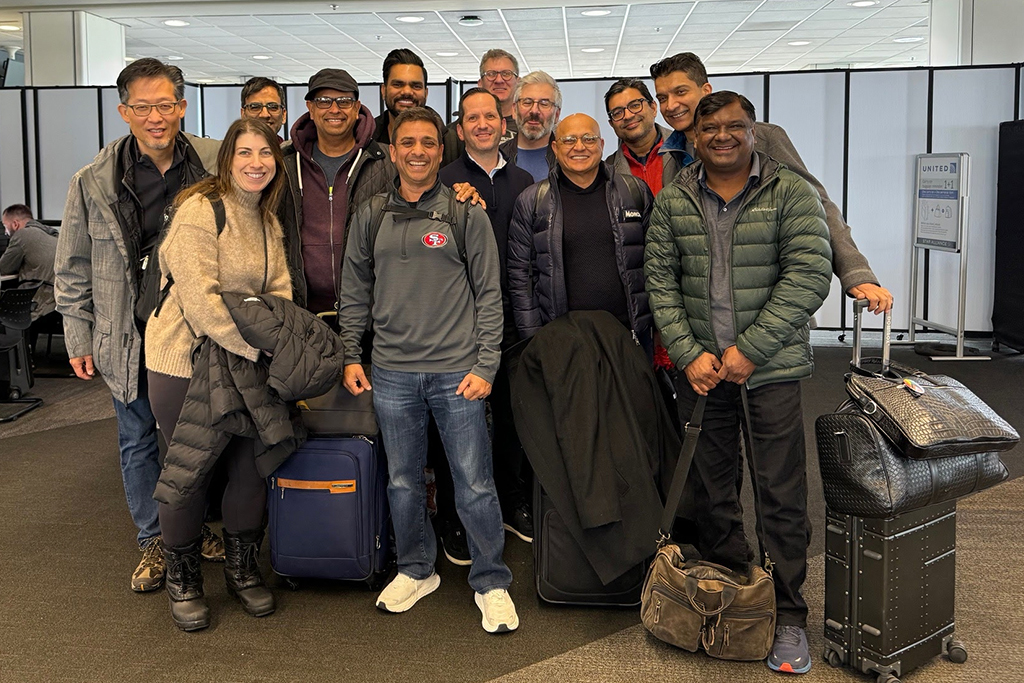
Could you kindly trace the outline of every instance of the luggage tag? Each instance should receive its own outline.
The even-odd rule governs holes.
[[[916,397],[922,396],[925,392],[924,388],[916,381],[908,377],[903,379],[903,386],[910,394]]]

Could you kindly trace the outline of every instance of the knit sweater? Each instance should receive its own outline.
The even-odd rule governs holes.
[[[192,195],[178,208],[167,235],[159,249],[159,260],[165,283],[168,272],[173,275],[174,282],[162,307],[150,317],[146,330],[145,343],[146,366],[150,370],[174,377],[190,378],[192,374],[191,349],[194,338],[206,336],[231,353],[253,360],[258,359],[259,351],[244,341],[220,295],[228,291],[255,295],[267,293],[291,300],[291,282],[284,252],[282,230],[276,217],[265,225],[258,205],[260,193],[246,192],[233,185],[233,191],[223,198],[226,220],[223,231],[218,238],[215,215],[210,200],[201,194]]]

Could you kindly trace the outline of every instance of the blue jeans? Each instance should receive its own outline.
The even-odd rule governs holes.
[[[137,539],[141,547],[152,538],[159,535],[158,504],[152,497],[161,471],[159,460],[156,421],[151,409],[145,383],[143,378],[137,399],[126,405],[114,397],[113,402],[117,418],[121,468],[124,488],[129,510],[134,523],[139,530]]]
[[[455,490],[456,509],[466,531],[472,564],[467,581],[476,592],[484,593],[495,588],[507,589],[513,576],[502,560],[504,537],[501,513],[493,479],[491,450],[486,426],[484,401],[468,401],[455,393],[466,373],[417,373],[390,371],[373,366],[372,381],[374,403],[386,450],[390,477],[388,495],[395,532],[399,571],[415,579],[427,578],[434,570],[437,548],[435,535],[428,519],[424,475],[428,411],[434,415],[451,468]]]

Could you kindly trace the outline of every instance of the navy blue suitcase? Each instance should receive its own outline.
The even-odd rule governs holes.
[[[270,493],[268,498],[271,563],[275,572],[284,577],[365,581],[373,587],[380,584],[386,572],[389,546],[386,466],[375,442],[365,437],[345,438],[311,438],[289,458],[270,478]]]

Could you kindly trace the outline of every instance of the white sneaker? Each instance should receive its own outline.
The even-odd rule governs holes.
[[[437,573],[433,573],[424,579],[415,579],[399,572],[393,581],[387,585],[377,598],[376,605],[379,609],[394,613],[405,612],[415,605],[420,599],[435,591],[440,586],[440,577]]]
[[[503,589],[493,589],[484,594],[475,593],[475,602],[482,614],[482,626],[488,633],[502,633],[516,630],[520,622],[513,602],[507,591]]]

